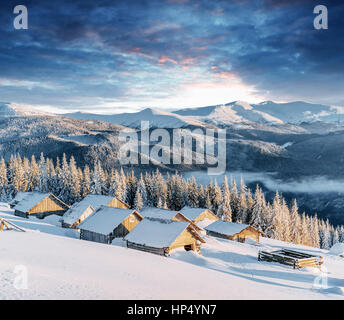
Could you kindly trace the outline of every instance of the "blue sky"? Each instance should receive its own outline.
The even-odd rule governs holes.
[[[113,113],[138,110],[147,106],[171,109],[225,103],[235,100],[244,100],[254,102],[265,100],[285,101],[302,100],[317,103],[344,105],[344,5],[342,1],[260,0],[209,1],[205,0],[94,1],[37,0],[33,1],[0,1],[0,101],[33,106],[56,112],[82,111]],[[315,30],[313,26],[313,8],[318,4],[326,4],[329,12],[329,30]],[[29,15],[29,30],[15,30],[13,26],[13,7],[19,4],[27,5]]]

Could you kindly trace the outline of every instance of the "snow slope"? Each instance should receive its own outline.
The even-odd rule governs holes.
[[[328,284],[329,288],[325,290],[312,289],[314,281],[318,275],[312,268],[305,270],[294,270],[287,266],[257,261],[258,246],[206,237],[207,243],[202,246],[202,256],[179,249],[168,258],[125,248],[122,240],[116,240],[112,246],[76,239],[75,231],[62,229],[58,225],[58,217],[51,216],[43,220],[34,219],[29,220],[13,216],[13,211],[4,204],[0,204],[0,216],[28,229],[26,233],[11,231],[0,232],[0,299],[343,299],[341,288],[344,284],[344,259],[313,248],[298,247],[298,249],[325,255],[325,265],[327,269]],[[19,265],[26,266],[28,273],[28,288],[24,290],[16,290],[13,285],[15,277],[14,268]],[[263,238],[263,247],[273,249],[292,245]]]

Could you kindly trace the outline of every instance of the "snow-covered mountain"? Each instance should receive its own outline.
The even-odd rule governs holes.
[[[0,119],[3,118],[23,117],[24,116],[42,116],[47,115],[54,116],[54,114],[38,110],[34,108],[24,107],[26,106],[20,106],[7,102],[0,102]]]
[[[175,113],[173,113],[157,109],[147,108],[143,110],[136,113],[126,113],[109,115],[99,114],[83,113],[81,112],[66,114],[65,115],[73,118],[87,120],[99,120],[103,121],[133,128],[141,128],[141,121],[149,121],[150,127],[169,128],[177,128],[191,126],[204,126],[204,123],[196,120],[191,117],[184,117]]]
[[[251,104],[241,101],[235,101],[228,104],[197,108],[177,110],[173,112],[187,118],[192,117],[200,121],[209,122],[216,124],[229,124],[251,122],[271,124],[281,124],[285,123],[298,124],[305,122],[325,121],[326,122],[337,122],[341,120],[341,114],[344,120],[344,108],[328,106],[317,104],[312,104],[300,101],[287,103],[276,103],[271,101],[267,101],[257,104]]]
[[[256,123],[280,125],[285,124],[299,124],[305,122],[310,123],[320,121],[331,123],[337,123],[344,119],[344,107],[329,106],[318,104],[312,104],[300,101],[284,103],[276,103],[271,101],[267,101],[256,104],[252,104],[242,101],[235,101],[226,104],[195,108],[186,108],[170,112],[148,108],[135,113],[126,113],[110,115],[105,115],[86,113],[70,113],[65,115],[76,119],[93,120],[100,120],[134,128],[139,128],[142,120],[150,120],[150,127],[171,128],[191,126],[206,126],[207,124],[220,125],[231,125]]]

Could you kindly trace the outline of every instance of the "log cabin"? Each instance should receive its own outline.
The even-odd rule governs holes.
[[[204,230],[198,226],[191,220],[182,213],[178,211],[173,211],[159,208],[155,207],[147,207],[142,210],[140,210],[140,214],[145,218],[149,218],[152,220],[164,220],[177,221],[181,221],[186,222],[193,225],[194,228],[198,231]]]
[[[99,195],[88,195],[82,200],[72,205],[68,211],[64,214],[61,221],[62,227],[67,228],[77,228],[77,226],[95,211],[102,206],[106,206],[124,209],[129,209],[129,205],[120,200],[115,197],[111,196]]]
[[[53,214],[62,216],[70,207],[51,193],[30,192],[25,195],[21,201],[20,201],[13,207],[15,215],[20,217],[29,218],[29,216],[34,216],[41,219],[45,217]]]
[[[232,240],[240,242],[245,242],[247,238],[249,238],[259,243],[259,238],[262,232],[255,228],[249,225],[229,222],[221,220],[219,220],[209,225],[205,228],[207,235],[225,239]]]
[[[143,251],[161,255],[168,256],[172,250],[179,248],[183,248],[188,251],[192,250],[200,253],[201,244],[205,242],[194,227],[193,224],[181,221],[163,220],[158,221],[157,219],[146,218],[135,227],[124,239],[128,248],[130,248]]]
[[[144,218],[135,210],[117,208],[106,206],[102,206],[77,226],[80,231],[80,239],[85,240],[109,244],[116,238],[123,238]]]
[[[183,207],[180,211],[181,215],[182,214],[196,224],[201,225],[208,225],[214,222],[215,221],[219,220],[219,217],[214,214],[211,210],[203,208],[202,208]]]

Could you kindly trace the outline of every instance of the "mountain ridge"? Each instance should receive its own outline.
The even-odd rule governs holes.
[[[67,113],[63,115],[77,119],[92,120],[100,120],[136,128],[140,127],[141,120],[151,121],[151,127],[169,128],[190,126],[206,126],[210,124],[217,125],[235,125],[243,123],[259,123],[275,125],[292,124],[297,124],[320,121],[331,123],[341,122],[342,117],[344,121],[344,107],[331,106],[309,103],[301,101],[278,103],[271,101],[265,101],[257,104],[253,104],[243,101],[235,101],[224,104],[193,108],[184,108],[172,111],[167,111],[156,108],[146,108],[140,111],[132,113],[123,113],[108,115],[104,115],[88,113]]]

